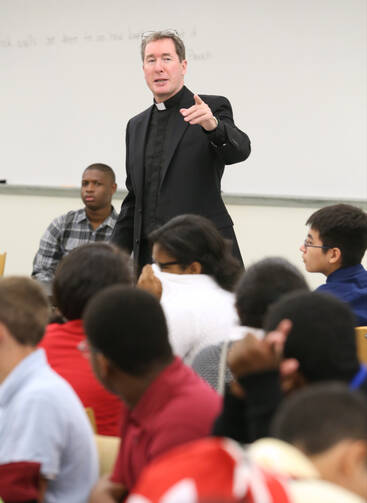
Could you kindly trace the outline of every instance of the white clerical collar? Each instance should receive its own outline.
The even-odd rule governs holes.
[[[164,102],[159,102],[161,103],[155,103],[156,106],[159,111],[161,111],[166,110],[166,106],[165,106]]]

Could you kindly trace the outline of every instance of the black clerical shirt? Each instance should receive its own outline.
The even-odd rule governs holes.
[[[161,179],[162,167],[166,158],[167,150],[166,134],[169,126],[170,118],[175,113],[181,100],[184,89],[181,89],[178,93],[164,102],[165,110],[159,110],[155,105],[152,110],[145,149],[144,199],[143,224],[143,237],[147,237],[151,231],[163,224],[165,222],[160,222],[157,213],[160,183]]]

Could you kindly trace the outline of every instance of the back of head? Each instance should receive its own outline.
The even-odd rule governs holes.
[[[167,252],[176,259],[179,264],[183,266],[187,266],[196,261],[200,263],[202,267],[202,274],[206,274],[214,278],[220,286],[227,290],[232,291],[238,279],[241,269],[239,262],[233,257],[231,243],[223,238],[212,222],[205,218],[197,215],[188,214],[175,217],[161,227],[151,233],[149,237],[152,244],[158,244]]]
[[[332,248],[339,248],[342,256],[342,267],[346,267],[359,264],[360,263],[367,248],[367,214],[361,208],[346,204],[337,204],[322,208],[312,214],[307,221],[305,225],[310,225],[312,229],[318,231],[323,245]]]
[[[265,317],[264,326],[265,331],[274,330],[281,320],[288,319],[292,321],[292,327],[285,342],[284,351],[284,358],[296,358],[299,362],[299,368],[305,378],[310,382],[335,379],[349,382],[353,377],[359,368],[354,330],[355,322],[354,316],[348,305],[335,297],[327,294],[314,292],[294,292],[283,296],[279,301],[271,305]]]
[[[112,184],[116,183],[116,177],[114,172],[112,168],[109,166],[103,163],[95,163],[89,166],[84,170],[84,174],[87,170],[95,170],[99,171],[104,174],[110,178]]]
[[[271,435],[298,447],[308,455],[312,455],[321,453],[341,442],[348,439],[354,439],[367,441],[367,401],[365,396],[357,391],[352,391],[345,385],[341,383],[323,383],[309,386],[293,394],[286,398],[275,415],[270,428]]]
[[[69,320],[80,319],[86,305],[90,298],[105,287],[116,284],[123,284],[128,285],[132,284],[132,266],[128,255],[113,245],[104,242],[86,244],[74,249],[62,259],[57,268],[53,284],[53,294],[55,303],[63,315]]]
[[[38,283],[30,278],[22,277],[8,277],[0,279],[0,323],[4,324],[17,342],[22,345],[29,346],[36,346],[42,339],[49,315],[49,307],[46,296]]]
[[[265,317],[264,324],[264,330],[269,331],[274,330],[282,319],[288,319],[292,321],[292,326],[285,343],[284,358],[296,358],[299,362],[299,369],[308,382],[315,382],[325,380],[341,380],[349,382],[359,369],[359,363],[357,355],[354,326],[355,322],[354,316],[347,304],[328,294],[313,292],[294,292],[284,296],[270,307]]]
[[[304,290],[308,291],[308,286],[303,276],[298,269],[285,259],[278,257],[271,257],[257,262],[248,268],[238,283],[236,291],[236,306],[242,325],[245,325],[257,328],[262,328],[265,314],[269,306],[283,295],[296,290]]]
[[[144,375],[158,365],[163,365],[170,362],[172,358],[172,351],[168,339],[168,334],[166,322],[162,309],[158,300],[150,294],[137,288],[120,286],[111,286],[96,295],[88,304],[83,317],[85,330],[91,347],[113,362],[120,370],[128,374],[136,376]]]

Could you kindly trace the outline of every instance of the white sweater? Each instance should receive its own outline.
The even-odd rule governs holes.
[[[157,267],[153,266],[155,275],[161,280],[163,289],[161,300],[161,304],[167,319],[170,340],[174,353],[182,358],[189,365],[197,353],[206,346],[230,339],[232,327],[240,325],[235,306],[235,295],[221,288],[212,277],[202,274],[176,274],[161,272]]]

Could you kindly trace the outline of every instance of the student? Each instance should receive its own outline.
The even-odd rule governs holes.
[[[49,366],[43,349],[37,349],[37,345],[42,338],[48,317],[48,304],[41,288],[36,282],[28,278],[16,277],[8,277],[0,280],[0,465],[14,466],[14,462],[34,463],[40,465],[39,501],[52,502],[85,503],[98,475],[98,466],[96,449],[90,424],[81,403],[69,384],[52,370]]]
[[[317,290],[332,294],[350,305],[356,316],[356,324],[360,326],[367,326],[367,270],[360,264],[367,248],[367,214],[357,207],[345,204],[339,204],[325,207],[313,213],[305,224],[310,226],[304,243],[300,248],[307,271],[323,273],[327,278],[326,283],[320,286]]]
[[[221,407],[221,401],[218,395],[188,367],[183,364],[181,360],[173,355],[168,339],[166,322],[159,301],[150,294],[137,288],[118,286],[111,286],[100,292],[89,302],[83,317],[89,345],[91,362],[96,375],[103,385],[122,399],[125,406],[124,420],[121,431],[122,442],[111,480],[103,478],[93,492],[91,503],[103,501],[109,497],[109,501],[120,501],[121,496],[133,487],[142,469],[153,459],[173,447],[209,434],[213,422]]]
[[[300,365],[292,379],[287,380],[293,389],[304,384],[313,383],[328,380],[340,380],[354,387],[360,387],[367,392],[367,377],[358,359],[354,326],[355,318],[349,306],[333,296],[320,292],[307,293],[303,292],[295,292],[285,296],[270,307],[264,322],[265,331],[273,331],[282,320],[287,319],[291,321],[291,326],[284,345],[284,358],[295,358]],[[358,384],[353,385],[355,378],[360,375],[361,379]]]
[[[238,325],[238,317],[234,306],[235,300],[233,291],[241,273],[240,264],[232,255],[230,242],[224,239],[211,221],[201,216],[188,214],[176,217],[151,233],[149,239],[153,246],[153,259],[156,264],[145,266],[139,279],[138,286],[154,293],[161,300],[161,304],[167,319],[170,340],[175,354],[184,359],[185,363],[191,364],[194,357],[203,347],[229,338],[231,329]]]
[[[349,501],[347,490],[367,501],[367,401],[365,396],[359,392],[349,390],[344,383],[328,382],[307,387],[290,395],[284,401],[277,412],[270,427],[270,438],[257,441],[250,448],[251,457],[264,468],[271,468],[283,474],[299,479],[302,483],[300,490],[307,490],[312,501],[310,490],[316,491],[320,489],[318,479],[319,477],[345,489],[337,491],[347,499],[341,501]]]
[[[348,305],[333,296],[316,292],[293,292],[284,296],[270,307],[264,321],[264,330],[270,333],[261,341],[249,336],[233,344],[227,358],[227,363],[235,379],[226,392],[221,416],[217,419],[214,430],[216,435],[228,436],[243,443],[249,443],[268,434],[270,420],[277,409],[285,394],[311,384],[331,380],[339,380],[367,395],[367,369],[358,361],[354,328],[354,317]],[[261,368],[256,367],[256,355],[261,355]],[[253,374],[257,372],[262,372],[256,379]],[[275,331],[276,340],[272,339]]]
[[[53,298],[56,306],[67,321],[61,324],[53,323],[47,326],[45,335],[39,346],[45,350],[49,364],[54,370],[71,384],[84,406],[93,409],[98,434],[118,436],[119,432],[121,411],[121,402],[116,396],[106,391],[95,377],[83,349],[86,339],[82,321],[83,311],[88,302],[95,294],[108,286],[116,284],[132,285],[132,269],[128,255],[111,244],[102,242],[82,245],[63,258],[58,266],[53,284]]]
[[[236,339],[243,337],[249,332],[259,337],[264,337],[263,322],[267,308],[284,294],[297,290],[308,290],[307,284],[303,276],[298,269],[286,260],[279,257],[271,257],[259,261],[250,266],[242,276],[236,288],[236,299],[235,303],[241,326],[236,332]],[[225,369],[225,379],[220,367],[222,362],[226,362],[226,353],[232,342],[224,341],[219,344],[207,346],[198,353],[193,362],[192,367],[202,377],[215,389],[222,391],[224,382],[230,382],[232,377],[227,365]]]
[[[41,239],[39,248],[33,262],[32,277],[49,286],[54,276],[56,268],[60,260],[73,249],[83,244],[96,241],[109,241],[117,219],[117,214],[110,202],[116,190],[115,175],[112,169],[107,165],[98,163],[89,166],[83,171],[81,186],[81,197],[85,207],[75,211],[71,211],[54,219],[48,227]]]
[[[151,463],[143,472],[131,495],[127,498],[127,503],[174,503],[181,501],[188,503],[212,502],[297,503],[364,503],[367,496],[367,402],[363,396],[349,390],[344,385],[331,383],[315,386],[294,394],[280,409],[274,420],[272,433],[275,437],[258,440],[247,449],[225,438],[214,438],[198,440],[172,450]]]

